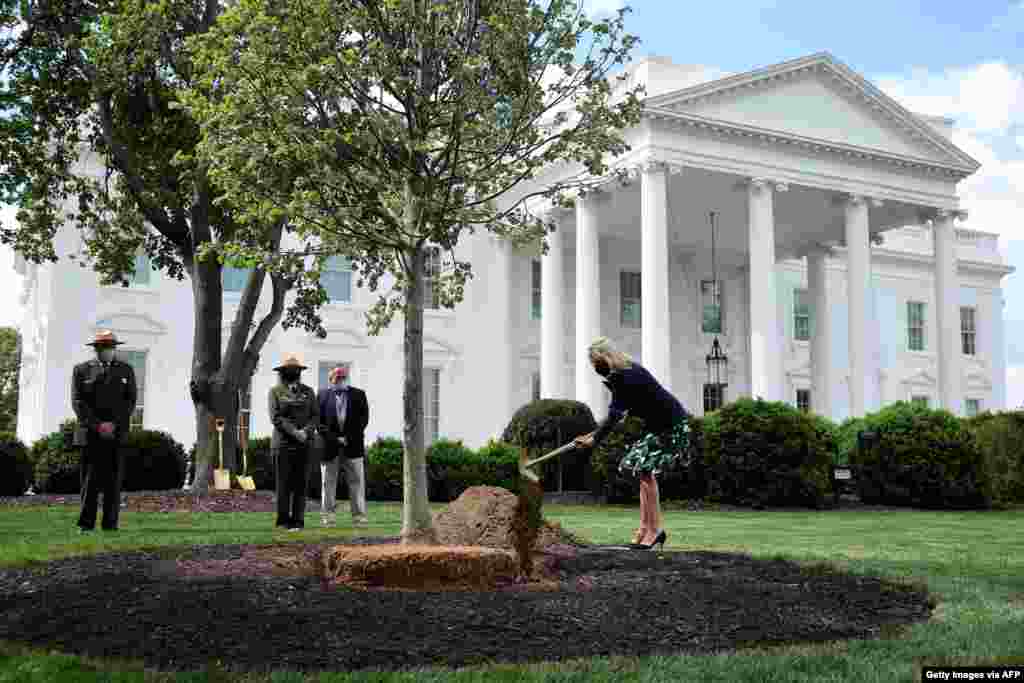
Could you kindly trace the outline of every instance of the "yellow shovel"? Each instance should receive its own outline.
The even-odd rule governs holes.
[[[255,490],[255,484],[252,476],[246,475],[238,475],[237,480],[242,489],[247,490]],[[243,443],[241,445],[243,460],[243,472],[247,472],[247,443],[247,439],[243,438]]]
[[[218,434],[219,452],[219,468],[214,471],[214,476],[215,488],[218,490],[226,490],[230,489],[230,472],[223,468],[223,433],[225,422],[224,418],[216,418],[215,425]]]

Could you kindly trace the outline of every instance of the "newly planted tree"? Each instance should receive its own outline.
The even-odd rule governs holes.
[[[215,30],[192,42],[203,77],[196,79],[188,105],[203,127],[200,155],[241,220],[259,225],[283,217],[304,240],[317,241],[316,255],[340,254],[350,259],[360,281],[375,291],[382,276],[391,275],[394,284],[367,314],[368,330],[377,335],[400,310],[404,320],[404,474],[403,541],[430,541],[435,537],[428,508],[422,407],[423,313],[426,255],[431,248],[452,251],[462,234],[483,228],[518,245],[543,243],[549,226],[526,209],[534,202],[567,201],[567,192],[609,177],[611,158],[628,150],[620,131],[639,120],[638,91],[616,90],[612,71],[626,60],[637,39],[624,33],[623,11],[608,20],[592,21],[575,0],[242,0],[222,15]],[[461,300],[471,265],[457,260],[429,285],[441,304],[450,309]],[[544,168],[559,164],[576,167],[572,179],[546,183],[537,181]],[[283,174],[295,182],[280,183]]]
[[[201,132],[188,111],[177,107],[180,92],[192,86],[196,73],[185,41],[210,30],[224,7],[218,1],[71,0],[25,3],[20,16],[10,2],[0,6],[0,52],[7,72],[0,96],[3,109],[0,154],[5,196],[19,206],[18,225],[3,228],[0,238],[34,263],[59,260],[53,243],[61,227],[70,225],[81,234],[82,248],[70,257],[99,272],[102,284],[128,284],[136,266],[136,254],[145,253],[150,264],[175,279],[190,278],[193,296],[195,325],[190,386],[181,387],[181,399],[194,401],[199,459],[195,480],[196,489],[205,492],[209,479],[212,416],[223,416],[228,422],[224,440],[225,466],[234,467],[238,391],[246,388],[268,336],[284,315],[286,291],[297,290],[301,301],[318,300],[319,285],[305,276],[302,259],[280,252],[285,223],[280,219],[240,223],[229,205],[218,203],[218,192],[204,164],[194,154]],[[227,339],[223,339],[224,316],[222,270],[225,260],[238,267],[251,267]],[[287,322],[323,332],[314,306],[305,305],[290,313]],[[273,302],[261,317],[256,312],[266,277],[270,278]]]

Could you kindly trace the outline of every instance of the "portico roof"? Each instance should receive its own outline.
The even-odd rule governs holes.
[[[743,137],[769,143],[786,145],[853,158],[885,163],[961,179],[975,172],[981,165],[920,117],[911,112],[827,52],[808,56],[649,98],[644,103],[644,116],[648,119],[722,135]]]

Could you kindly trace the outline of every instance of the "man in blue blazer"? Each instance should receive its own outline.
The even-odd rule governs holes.
[[[339,469],[343,468],[349,492],[350,505],[354,525],[363,526],[368,524],[365,489],[365,432],[368,422],[368,404],[365,392],[349,385],[349,367],[342,365],[332,369],[329,374],[330,387],[319,391],[318,396],[320,411],[320,431],[323,441],[321,469],[322,479],[322,524],[326,526],[336,524],[336,497]]]

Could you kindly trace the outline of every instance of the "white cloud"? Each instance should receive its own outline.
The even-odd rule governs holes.
[[[614,14],[618,10],[622,8],[626,0],[585,0],[584,7],[588,14],[594,17],[601,17]]]
[[[21,323],[23,309],[20,304],[19,300],[22,289],[22,277],[14,271],[14,251],[6,246],[0,246],[0,326],[12,326],[16,327]],[[13,207],[3,206],[0,210],[0,221],[6,226],[13,222],[15,211]]]
[[[1024,406],[1024,366],[1011,366],[1007,368],[1006,376],[1007,380],[1006,397],[1006,409],[1013,409]]]

